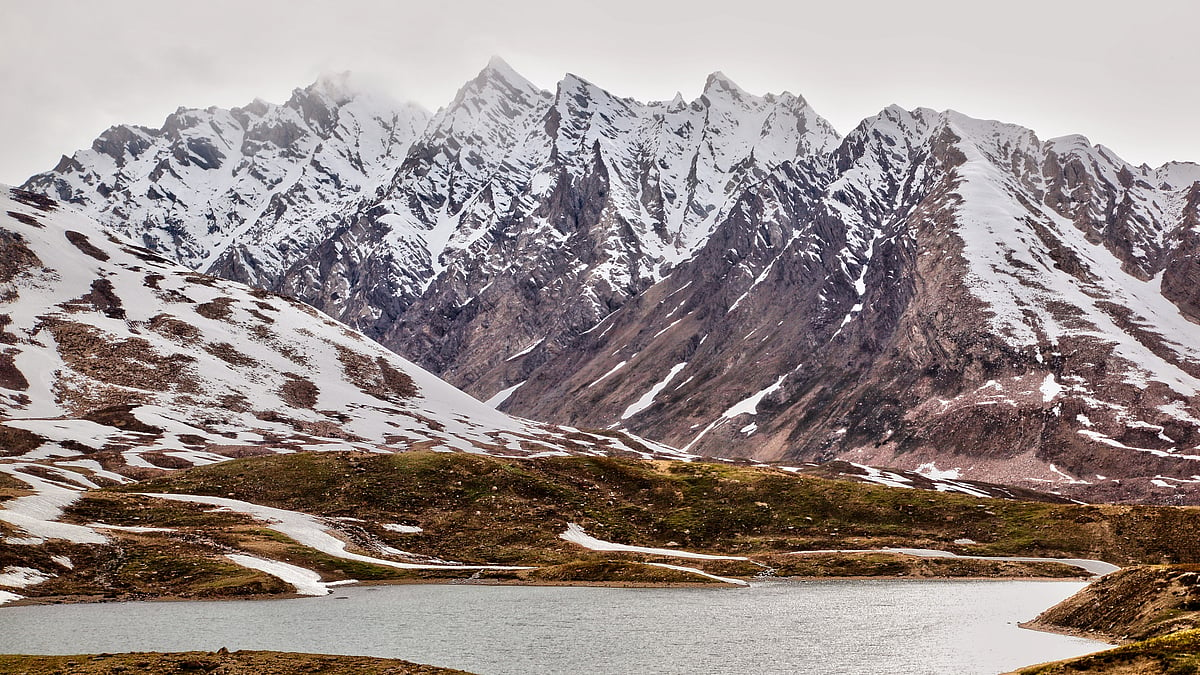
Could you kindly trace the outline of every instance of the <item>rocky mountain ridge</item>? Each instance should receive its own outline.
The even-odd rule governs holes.
[[[161,237],[146,244],[192,265],[296,297],[364,331],[483,400],[534,419],[627,429],[699,453],[790,462],[834,458],[1055,489],[1091,498],[1193,499],[1200,436],[1200,227],[1200,166],[1186,163],[1136,167],[1079,136],[1043,141],[1028,129],[947,112],[889,107],[841,137],[797,95],[751,96],[716,72],[698,99],[643,103],[617,97],[573,75],[544,92],[497,59],[414,134],[402,160],[387,154],[383,180],[340,201],[322,196],[323,182],[232,238],[197,236],[203,256]],[[137,229],[111,206],[125,201],[155,213],[154,200],[126,190],[116,197],[95,187],[117,182],[80,176],[125,175],[82,153],[26,185]],[[323,200],[330,210],[314,216],[310,204]]]

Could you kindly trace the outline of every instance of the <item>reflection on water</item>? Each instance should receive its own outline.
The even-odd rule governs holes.
[[[103,652],[261,649],[391,657],[497,675],[512,673],[826,673],[993,674],[1034,663],[1070,657],[1105,648],[1102,643],[1020,629],[1016,626],[1084,586],[1080,582],[839,580],[762,582],[749,589],[646,589],[441,585],[413,585],[342,588],[333,596],[292,600],[172,603],[124,603],[0,608],[0,653],[66,654]]]

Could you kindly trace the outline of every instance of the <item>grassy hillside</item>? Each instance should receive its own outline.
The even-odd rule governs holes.
[[[74,675],[115,675],[123,673],[220,673],[227,675],[468,675],[463,671],[418,664],[394,659],[255,651],[222,652],[140,653],[63,656],[28,656],[0,655],[0,673],[31,675],[52,675],[66,673]]]
[[[651,462],[613,458],[568,457],[514,460],[457,454],[417,452],[391,455],[320,453],[257,457],[201,467],[120,489],[125,492],[177,492],[223,496],[325,516],[359,518],[369,522],[406,523],[424,528],[419,535],[396,535],[380,530],[372,532],[410,547],[426,547],[444,555],[497,562],[527,561],[530,549],[550,558],[574,555],[578,549],[558,539],[568,522],[577,522],[598,538],[625,543],[741,555],[816,549],[845,549],[902,546],[939,548],[980,555],[1015,555],[1100,558],[1118,564],[1200,562],[1200,520],[1195,509],[1130,506],[1093,506],[1000,500],[825,479],[770,468],[714,463]],[[120,501],[114,489],[98,499]],[[967,538],[977,544],[954,544]]]
[[[476,578],[537,583],[717,583],[713,579],[642,564],[648,562],[684,564],[721,576],[1079,576],[1079,569],[1058,564],[922,558],[870,552],[790,555],[794,551],[896,547],[937,548],[965,554],[1096,558],[1123,565],[1200,562],[1200,528],[1193,509],[1133,506],[1092,506],[992,499],[931,491],[893,488],[739,464],[660,462],[601,457],[514,459],[431,452],[395,453],[306,453],[252,457],[180,471],[132,485],[91,492],[68,509],[64,519],[81,524],[169,528],[170,532],[106,530],[112,543],[95,547],[52,541],[43,546],[0,548],[0,567],[23,566],[57,573],[43,583],[21,590],[21,595],[71,599],[168,597],[197,598],[278,595],[292,589],[274,577],[232,564],[225,554],[248,553],[316,570],[324,580],[419,581],[472,576],[463,570],[404,570],[334,557],[306,547],[251,518],[202,505],[152,498],[137,493],[186,493],[225,497],[322,516],[355,551],[378,557],[387,548],[469,564],[521,565],[541,568],[528,571],[484,570]],[[626,544],[750,558],[746,560],[699,560],[641,553],[592,551],[558,537],[574,522],[599,539]],[[55,557],[72,560],[74,569],[56,567]]]

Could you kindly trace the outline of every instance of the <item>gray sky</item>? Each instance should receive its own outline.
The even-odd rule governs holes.
[[[985,3],[968,0],[677,1],[461,0],[416,3],[375,0],[191,0],[0,0],[0,86],[0,182],[17,183],[83,146],[113,123],[157,125],[178,106],[241,106],[256,97],[279,102],[323,72],[353,70],[401,99],[415,100],[434,111],[496,53],[536,84],[549,88],[571,71],[614,93],[643,100],[698,96],[707,73],[719,69],[751,93],[791,91],[802,95],[842,133],[890,103],[946,109],[1030,126],[1043,138],[1079,132],[1135,163],[1200,159],[1200,140],[1192,114],[1200,96],[1195,69],[1200,65],[1200,4],[1188,0],[1123,2],[1060,0],[1009,0]]]

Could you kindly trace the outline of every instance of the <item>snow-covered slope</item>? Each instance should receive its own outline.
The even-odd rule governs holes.
[[[385,452],[419,448],[519,456],[543,453],[672,452],[619,435],[602,436],[520,420],[494,410],[344,326],[295,301],[218,278],[199,275],[103,231],[83,215],[35,194],[5,189],[0,194],[2,350],[0,354],[0,429],[6,440],[0,453],[11,463],[39,462],[94,470],[96,474],[141,476],[154,470],[209,463],[247,454],[340,448]]]
[[[248,275],[242,280],[266,287],[301,254],[328,236],[319,227],[325,217],[345,211],[354,200],[385,185],[430,117],[418,106],[397,102],[356,85],[349,74],[324,77],[305,89],[297,89],[283,106],[256,100],[243,108],[180,109],[168,117],[160,129],[117,125],[100,136],[90,148],[63,158],[55,170],[30,178],[27,188],[73,204],[108,227],[165,256],[197,270],[208,271],[223,257],[238,254],[254,261],[238,270]]]

